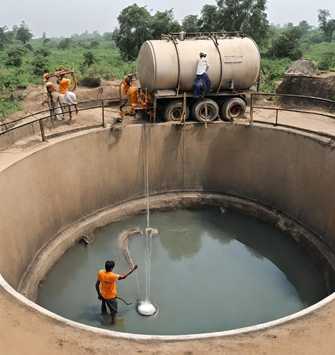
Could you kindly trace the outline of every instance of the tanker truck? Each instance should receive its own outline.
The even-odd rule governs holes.
[[[183,32],[174,34],[162,35],[161,40],[151,40],[144,42],[140,49],[137,61],[137,76],[138,95],[135,100],[133,95],[132,104],[133,110],[144,112],[153,121],[159,120],[170,121],[184,121],[190,118],[202,122],[214,121],[219,118],[231,121],[244,115],[247,103],[247,96],[251,88],[257,84],[260,74],[260,54],[256,42],[240,33],[205,33],[187,34]],[[206,52],[209,66],[208,75],[211,82],[211,90],[205,96],[197,97],[193,94],[193,88],[196,76],[196,70],[200,52]]]

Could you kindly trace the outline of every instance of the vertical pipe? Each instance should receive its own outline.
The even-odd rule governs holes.
[[[72,116],[71,105],[68,105],[69,118],[71,122],[72,119]]]
[[[105,108],[104,101],[102,98],[101,102],[102,114],[102,127],[105,127]]]
[[[42,141],[45,142],[46,140],[45,134],[44,127],[42,120],[39,120],[39,124],[41,133]]]
[[[250,104],[250,125],[254,124],[253,123],[253,93],[251,93]]]
[[[275,126],[277,126],[278,122],[278,118],[279,112],[278,108],[276,108],[276,115]]]

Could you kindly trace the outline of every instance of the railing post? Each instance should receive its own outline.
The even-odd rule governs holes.
[[[251,93],[250,102],[250,120],[249,124],[252,125],[253,123],[253,93]]]
[[[276,108],[276,115],[275,126],[277,126],[278,122],[278,118],[279,112],[278,108]]]
[[[45,142],[46,140],[45,134],[44,127],[42,120],[39,120],[39,124],[41,133],[42,141]]]
[[[101,102],[102,114],[102,127],[105,127],[105,106],[103,98]]]
[[[71,110],[72,105],[68,105],[69,120],[72,121],[72,108]]]

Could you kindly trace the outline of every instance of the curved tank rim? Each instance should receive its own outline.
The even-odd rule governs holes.
[[[68,319],[46,309],[33,302],[18,292],[11,286],[10,286],[0,273],[0,284],[1,288],[23,305],[28,307],[34,311],[38,312],[52,320],[60,322],[75,329],[80,329],[97,335],[132,340],[150,340],[173,341],[197,340],[245,334],[267,329],[301,318],[325,306],[334,300],[335,300],[335,292],[315,304],[308,307],[300,311],[272,321],[251,326],[224,331],[205,333],[178,335],[161,335],[139,334],[114,331],[91,326]]]

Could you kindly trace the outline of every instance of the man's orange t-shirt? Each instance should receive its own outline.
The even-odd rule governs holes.
[[[107,272],[104,270],[100,270],[98,274],[98,279],[100,282],[99,287],[100,293],[103,298],[108,300],[113,299],[117,297],[117,280],[119,279],[119,275],[112,272]]]
[[[59,84],[59,90],[61,94],[65,94],[68,90],[69,92],[70,81],[71,83],[70,79],[64,78],[62,79],[61,80]]]

